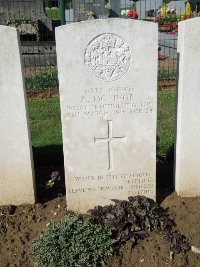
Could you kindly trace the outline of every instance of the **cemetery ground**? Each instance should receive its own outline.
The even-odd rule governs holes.
[[[30,267],[34,266],[33,259],[31,255],[30,244],[33,239],[38,236],[50,221],[63,217],[67,212],[65,193],[62,146],[62,141],[59,100],[56,91],[43,95],[36,95],[28,100],[29,109],[36,176],[37,190],[38,197],[36,205],[6,206],[0,207],[0,266]],[[167,208],[171,218],[175,221],[177,230],[181,232],[192,246],[200,247],[200,241],[199,237],[200,223],[199,217],[200,211],[200,198],[184,198],[178,197],[173,188],[173,148],[175,117],[175,91],[162,91],[158,93],[158,114],[157,137],[157,200],[163,208]],[[132,248],[129,242],[123,247],[119,251],[116,255],[105,260],[102,266],[113,267],[157,266],[190,267],[196,267],[200,266],[200,255],[190,251],[186,253],[180,253],[175,255],[170,260],[170,244],[158,233],[152,232],[149,237],[139,241],[137,245]]]

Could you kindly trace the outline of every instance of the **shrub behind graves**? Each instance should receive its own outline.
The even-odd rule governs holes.
[[[41,267],[83,267],[81,266],[93,267],[97,266],[97,264],[104,256],[109,255],[113,252],[113,245],[112,232],[110,228],[92,223],[89,219],[84,220],[77,216],[73,215],[69,215],[60,220],[50,224],[44,232],[43,234],[42,234],[32,242],[32,253],[35,260],[36,266]]]
[[[26,87],[27,91],[39,91],[48,89],[57,89],[58,87],[58,77],[57,70],[53,69],[50,68],[52,67],[46,67],[44,71],[41,73],[34,76],[28,77],[25,79]]]

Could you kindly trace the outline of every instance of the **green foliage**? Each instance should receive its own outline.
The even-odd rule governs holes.
[[[32,251],[35,261],[37,267],[81,267],[85,266],[90,267],[96,267],[99,261],[105,256],[110,255],[113,251],[113,244],[112,233],[111,229],[102,225],[93,223],[89,219],[84,220],[79,217],[75,215],[69,215],[64,217],[64,218],[49,225],[43,234],[41,235],[32,242]]]
[[[60,12],[59,8],[55,7],[49,8],[50,7],[46,7],[45,10],[45,12],[47,16],[48,17],[53,20],[60,20]]]
[[[174,140],[175,119],[175,105],[176,101],[175,92],[173,91],[164,91],[162,92],[158,92],[158,113],[157,132],[157,137],[158,135],[157,142],[157,153],[158,155],[166,157],[169,151],[173,144]]]
[[[27,91],[38,91],[48,89],[53,89],[58,88],[58,81],[57,70],[47,67],[42,73],[34,76],[28,77],[25,79],[26,87]]]
[[[50,164],[62,164],[63,154],[62,138],[61,125],[61,120],[59,99],[56,97],[45,99],[33,99],[28,101],[29,112],[29,116],[31,125],[31,129],[32,143],[34,147],[33,151],[34,155],[34,160],[35,164],[41,164],[45,165]]]
[[[32,142],[34,147],[42,147],[56,145],[62,145],[61,121],[60,116],[60,107],[58,98],[48,98],[50,99],[29,100],[29,115],[31,124],[31,128]],[[49,155],[45,155],[46,158]],[[48,154],[50,153],[49,151]]]
[[[158,80],[166,80],[175,79],[176,77],[176,71],[175,69],[170,71],[171,70],[162,69],[162,68],[158,70]]]
[[[105,10],[105,15],[109,16],[110,12],[110,10],[107,6],[104,10]]]
[[[163,235],[171,243],[170,250],[176,253],[184,252],[190,250],[190,246],[185,237],[181,235],[181,234],[174,230],[175,222],[169,218],[169,215],[166,210],[159,206],[155,201],[144,196],[138,196],[131,197],[133,196],[128,197],[128,201],[124,200],[120,200],[112,199],[114,204],[103,206],[97,206],[93,209],[90,212],[93,218],[98,222],[103,224],[108,225],[114,230],[116,240],[119,244],[123,244],[128,240],[132,241],[133,245],[136,245],[140,239],[147,237],[151,231],[156,231]]]
[[[8,21],[12,23],[26,21],[24,22],[28,21],[32,21],[33,20],[31,16],[21,15],[13,15],[8,17]]]
[[[175,14],[169,14],[163,18],[159,18],[159,25],[164,25],[168,23],[166,22],[178,22],[180,18],[178,17],[181,17]],[[177,25],[176,23],[175,25]]]

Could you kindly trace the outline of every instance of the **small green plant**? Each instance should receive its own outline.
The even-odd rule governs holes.
[[[8,17],[8,21],[12,23],[18,22],[21,21],[19,22],[26,21],[32,21],[33,20],[31,16],[21,15],[13,15]]]
[[[176,71],[175,69],[173,70],[159,69],[158,72],[158,80],[164,80],[175,79],[176,77]]]
[[[96,267],[99,261],[105,256],[110,255],[113,251],[113,247],[112,230],[109,228],[99,224],[94,224],[91,220],[87,219],[83,219],[75,215],[69,215],[58,221],[51,223],[44,232],[44,233],[37,238],[32,242],[32,253],[34,257],[35,261],[37,267]]]
[[[47,17],[53,20],[60,20],[60,12],[59,8],[55,7],[51,7],[53,8],[46,7],[45,10],[45,14],[46,12]]]
[[[48,89],[54,89],[58,88],[58,77],[57,70],[49,67],[47,67],[42,73],[34,76],[28,77],[25,79],[26,87],[27,91],[38,91]]]

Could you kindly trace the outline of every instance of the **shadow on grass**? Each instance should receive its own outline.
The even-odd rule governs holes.
[[[173,192],[174,192],[174,184],[173,179],[174,173],[173,175],[174,169],[174,145],[172,145],[168,151],[166,157],[166,158],[157,155],[157,169],[156,188],[156,199],[159,204],[169,195]]]
[[[64,170],[63,145],[51,145],[49,146],[39,147],[37,148],[33,147],[33,153],[35,169],[36,182],[37,202],[42,203],[53,199],[59,196],[65,195],[65,185]],[[55,177],[55,172],[58,172],[56,179],[50,185],[47,181],[52,180],[52,176]]]
[[[50,146],[38,147],[33,147],[33,151],[34,163],[36,167],[48,165],[54,164],[57,165],[64,165],[63,148],[63,146],[61,145],[48,145]]]

